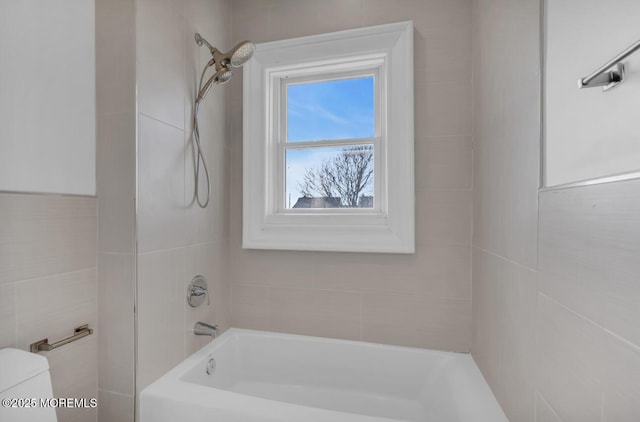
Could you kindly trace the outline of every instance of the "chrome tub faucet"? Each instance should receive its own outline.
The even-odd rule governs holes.
[[[216,338],[219,332],[218,329],[218,325],[212,325],[199,321],[195,323],[193,331],[195,335],[200,335],[211,336],[212,338]]]

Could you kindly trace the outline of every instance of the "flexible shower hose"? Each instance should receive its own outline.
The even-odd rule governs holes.
[[[200,79],[198,90],[196,93],[196,100],[194,104],[193,132],[193,136],[195,143],[194,153],[195,169],[195,199],[198,205],[202,208],[206,208],[210,201],[211,189],[210,179],[207,165],[202,151],[198,121],[198,116],[200,103],[199,96],[206,71],[209,66],[205,66]],[[206,192],[206,197],[202,200],[200,193],[200,166],[201,162],[206,180],[207,189]]]

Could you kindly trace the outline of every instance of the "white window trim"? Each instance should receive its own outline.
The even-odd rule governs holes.
[[[254,55],[244,68],[243,175],[243,249],[265,249],[403,253],[415,253],[415,232],[413,77],[413,22],[402,22],[294,39],[258,44]],[[376,97],[377,125],[375,138],[357,141],[375,144],[375,200],[380,204],[373,209],[294,210],[284,208],[276,199],[282,195],[282,177],[274,167],[279,157],[281,134],[275,132],[283,124],[273,124],[280,116],[283,74],[289,77],[330,74],[335,75],[358,70],[376,72],[376,84],[380,84]],[[322,145],[330,145],[332,141],[322,141]]]

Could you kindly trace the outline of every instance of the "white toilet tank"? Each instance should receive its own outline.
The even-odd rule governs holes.
[[[56,415],[54,407],[41,407],[40,398],[53,398],[52,387],[47,359],[43,356],[17,349],[5,348],[0,350],[0,398],[3,402],[0,406],[0,422],[56,422]],[[21,404],[29,405],[38,404],[34,407],[7,407],[7,403],[11,406]]]

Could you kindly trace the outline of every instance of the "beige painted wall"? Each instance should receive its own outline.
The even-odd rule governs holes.
[[[0,30],[0,52],[2,59],[0,70],[0,171],[0,191],[41,192],[89,195],[94,196],[96,192],[96,142],[95,85],[94,0],[34,0],[29,2],[15,1],[0,1],[0,16],[4,17]]]
[[[637,22],[640,18],[640,2],[632,0],[611,0],[606,2],[606,10],[598,0],[546,0],[546,21],[547,41],[545,67],[546,76],[545,117],[545,185],[550,186],[640,170],[640,123],[635,112],[640,105],[640,81],[635,70],[640,64],[640,56],[635,54],[624,60],[628,74],[623,89],[616,89],[603,93],[601,88],[577,89],[576,80],[586,76],[638,40]]]
[[[539,0],[476,0],[474,5],[474,198],[473,279],[473,304],[471,338],[471,353],[511,421],[528,422],[636,421],[640,419],[640,354],[638,325],[640,292],[637,281],[640,234],[638,191],[639,183],[635,181],[539,192],[540,123]]]
[[[233,42],[247,39],[260,42],[413,19],[415,26],[415,76],[417,235],[417,251],[415,255],[303,252],[245,250],[241,248],[242,148],[242,82],[238,71],[230,83],[229,112],[232,159],[231,200],[232,326],[460,351],[469,351],[471,204],[472,197],[471,102],[471,0],[408,0],[392,2],[381,0],[312,0],[306,1],[233,1]]]

